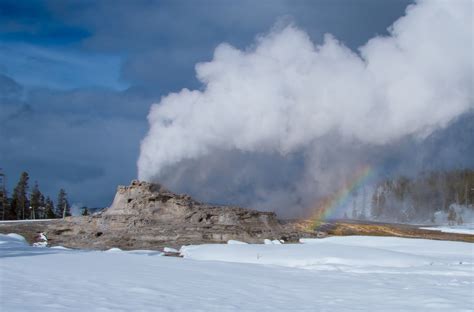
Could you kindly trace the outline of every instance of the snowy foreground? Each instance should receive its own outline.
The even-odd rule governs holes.
[[[468,243],[381,237],[333,237],[319,240],[307,239],[301,244],[269,244],[255,245],[239,244],[186,246],[181,251],[184,258],[163,257],[160,252],[148,251],[125,252],[116,249],[107,252],[71,250],[60,248],[40,248],[28,246],[19,235],[0,235],[0,311],[7,311],[473,311],[474,274],[473,269],[474,245]]]

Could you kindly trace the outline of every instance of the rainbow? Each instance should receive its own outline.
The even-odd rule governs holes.
[[[341,209],[345,209],[351,199],[351,194],[358,189],[364,186],[367,181],[374,175],[374,169],[370,166],[366,165],[357,169],[350,180],[342,185],[342,187],[335,193],[319,201],[312,209],[313,212],[311,216],[312,226],[313,229],[319,225],[324,220],[340,211]]]

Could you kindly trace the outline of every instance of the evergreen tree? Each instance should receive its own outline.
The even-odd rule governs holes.
[[[60,189],[58,196],[57,207],[57,211],[59,212],[58,216],[61,218],[68,217],[66,216],[71,216],[69,203],[67,199],[67,194],[64,189]]]
[[[12,196],[11,211],[14,217],[18,219],[26,219],[26,212],[29,206],[27,195],[28,187],[28,183],[29,177],[27,172],[23,172],[20,176],[19,182],[17,184],[15,188]]]
[[[1,218],[2,220],[6,220],[10,219],[9,217],[10,211],[10,207],[9,203],[8,196],[6,189],[0,189],[0,206],[2,210],[1,211]]]
[[[359,219],[362,220],[366,220],[367,218],[366,213],[365,215],[365,210],[363,207],[359,215]]]
[[[448,214],[448,217],[447,217],[449,225],[454,225],[456,221],[457,217],[457,215],[454,209],[452,208],[454,207],[450,207]]]
[[[355,200],[353,200],[352,213],[352,219],[357,219],[358,216],[357,213],[356,205]]]
[[[47,197],[45,201],[45,218],[50,219],[58,218],[54,212],[54,204],[52,200],[48,197]]]
[[[362,194],[362,204],[361,213],[361,217],[364,221],[367,217],[366,213],[367,207],[367,194],[366,187],[364,184]]]
[[[385,210],[385,204],[384,187],[386,186],[377,186],[375,190],[372,199],[372,203],[371,214],[374,218],[378,219],[384,216]]]
[[[37,184],[36,180],[30,196],[30,205],[31,209],[30,214],[30,219],[35,219],[39,218],[40,209],[41,203],[41,197],[42,195],[39,189],[38,182]]]
[[[469,203],[469,191],[468,180],[467,182],[468,177],[465,178],[466,182],[465,180],[464,198],[464,205],[468,205]]]
[[[46,204],[45,202],[45,198],[43,194],[41,194],[40,197],[38,213],[38,218],[41,219],[45,219],[46,217],[45,208]]]
[[[82,216],[88,216],[89,214],[88,208],[84,206],[85,207],[80,208],[82,209]]]
[[[459,213],[450,210],[451,204],[456,203],[465,207],[461,209],[474,209],[474,169],[422,172],[415,176],[410,178],[406,177],[400,177],[387,180],[378,184],[374,191],[372,199],[372,216],[377,219],[395,220],[405,222],[424,221],[431,220],[434,212],[442,211],[450,215],[450,223],[456,223],[457,217],[452,216]]]

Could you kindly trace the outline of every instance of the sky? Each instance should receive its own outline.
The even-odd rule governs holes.
[[[147,1],[27,1],[1,0],[0,5],[0,167],[6,173],[10,190],[22,171],[28,171],[32,181],[38,181],[41,190],[55,199],[59,187],[66,188],[71,202],[92,207],[104,207],[111,203],[117,185],[127,184],[138,176],[137,161],[140,157],[140,144],[149,134],[148,113],[171,93],[179,92],[184,88],[204,91],[208,87],[199,76],[199,63],[215,61],[217,49],[223,42],[239,51],[253,51],[265,37],[290,25],[305,34],[314,45],[324,44],[325,34],[330,33],[343,46],[359,54],[358,48],[374,37],[390,35],[388,27],[404,15],[407,7],[413,1],[391,0],[250,1]],[[297,181],[308,167],[303,164],[309,151],[298,151],[289,155],[250,151],[242,149],[236,151],[217,148],[205,159],[195,159],[190,163],[180,163],[184,169],[177,173],[176,168],[169,168],[165,174],[143,176],[163,182],[173,190],[187,192],[202,200],[255,206],[255,199],[264,196],[276,198],[272,184],[278,184],[277,189],[297,187],[289,181]],[[472,120],[472,111],[467,110],[421,140],[410,137],[397,137],[397,143],[367,148],[373,152],[360,154],[369,159],[375,159],[384,172],[403,171],[428,167],[474,167],[474,160],[467,155],[474,150]],[[343,143],[333,150],[322,143],[327,155],[339,155],[345,152],[357,153],[357,146]],[[258,174],[239,175],[243,168]],[[257,195],[255,185],[265,185]],[[167,141],[171,145],[180,142]]]

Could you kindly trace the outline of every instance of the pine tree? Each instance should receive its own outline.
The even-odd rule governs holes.
[[[67,199],[67,194],[64,189],[60,189],[58,196],[57,207],[57,212],[59,212],[58,216],[63,218],[69,216],[71,216],[69,203]]]
[[[35,219],[39,218],[40,209],[41,201],[41,197],[42,195],[39,189],[38,183],[35,180],[35,184],[32,190],[30,197],[30,202],[31,212],[30,219]]]
[[[48,197],[47,197],[45,201],[45,218],[50,219],[58,218],[54,212],[54,204],[52,200]]]
[[[88,208],[87,207],[83,207],[81,208],[82,210],[82,216],[88,216],[89,214]]]
[[[0,206],[2,209],[1,214],[1,218],[2,220],[6,220],[10,219],[9,216],[10,211],[10,207],[9,203],[8,196],[6,189],[0,189]]]
[[[363,207],[359,215],[359,219],[362,220],[366,220],[367,218],[365,211],[365,210]]]
[[[38,213],[38,218],[40,219],[44,219],[46,218],[45,207],[46,203],[45,202],[45,198],[43,194],[41,194],[40,197]]]
[[[352,219],[357,219],[357,213],[355,200],[353,200],[352,213]]]
[[[28,173],[22,172],[19,182],[15,188],[12,196],[11,211],[14,217],[18,219],[26,219],[26,211],[28,208],[28,200],[27,196],[28,186],[28,182],[29,178]]]
[[[467,176],[466,178],[464,194],[464,205],[466,205],[466,207],[469,203],[469,187],[467,181]]]
[[[448,224],[450,225],[454,225],[456,221],[457,217],[457,215],[454,209],[452,208],[454,207],[450,207],[448,214],[447,220],[448,218]]]
[[[384,216],[385,212],[385,203],[386,201],[384,193],[385,189],[385,185],[376,187],[372,199],[371,216],[377,219],[381,218]]]
[[[367,193],[365,185],[363,186],[362,199],[362,203],[361,216],[364,221],[367,217],[366,213],[367,205]]]

